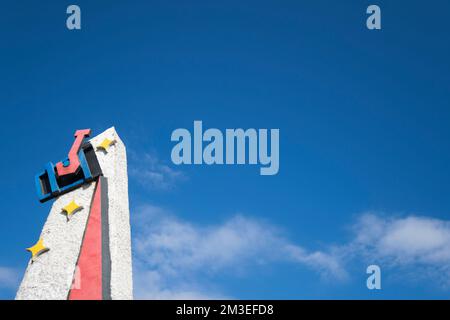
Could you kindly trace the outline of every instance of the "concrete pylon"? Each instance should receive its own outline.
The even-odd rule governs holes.
[[[72,300],[85,300],[132,299],[132,274],[131,245],[126,148],[113,127],[88,141],[84,140],[91,130],[80,130],[75,134],[76,140],[69,153],[69,158],[54,166],[50,163],[44,172],[36,177],[36,186],[42,203],[55,197],[55,199],[37,244],[28,249],[32,256],[15,299]]]

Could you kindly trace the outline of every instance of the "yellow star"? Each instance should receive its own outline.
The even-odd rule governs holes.
[[[83,207],[78,205],[75,201],[72,200],[69,204],[62,208],[62,211],[66,213],[67,217],[68,218],[74,214],[75,213],[81,210]]]
[[[98,145],[96,146],[97,150],[102,149],[106,152],[108,152],[108,150],[111,146],[112,145],[117,141],[115,139],[111,140],[107,138],[106,138]]]
[[[35,245],[31,247],[26,249],[27,251],[31,252],[32,256],[32,259],[34,262],[35,258],[36,258],[43,253],[44,253],[50,250],[43,245],[43,239],[41,238]]]

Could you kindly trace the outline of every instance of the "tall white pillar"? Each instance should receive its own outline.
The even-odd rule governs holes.
[[[31,249],[38,252],[29,263],[15,299],[50,299],[55,300],[78,299],[132,299],[132,274],[131,245],[126,148],[114,128],[110,128],[101,134],[89,140],[101,169],[102,175],[89,182],[84,183],[70,192],[60,195],[55,199],[41,234],[39,243]],[[75,208],[73,214],[68,213]]]

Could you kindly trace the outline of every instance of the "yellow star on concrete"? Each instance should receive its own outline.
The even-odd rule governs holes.
[[[81,210],[83,207],[78,205],[76,202],[72,200],[69,204],[62,208],[62,211],[66,213],[68,219],[75,213]]]
[[[111,140],[107,138],[106,138],[98,145],[96,146],[97,150],[101,149],[105,151],[106,152],[108,152],[108,150],[111,146],[112,145],[117,141],[115,139]]]
[[[38,242],[33,246],[29,248],[25,249],[30,252],[31,252],[33,261],[40,255],[45,252],[49,251],[49,248],[45,247],[44,243],[42,238],[40,238]]]

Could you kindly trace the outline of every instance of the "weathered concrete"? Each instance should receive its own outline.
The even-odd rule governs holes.
[[[95,181],[87,185],[61,196],[55,200],[41,234],[45,246],[51,250],[37,258],[34,262],[30,261],[15,299],[48,299],[63,300],[67,299],[71,287],[76,265],[80,250],[95,187]],[[129,214],[126,148],[114,128],[111,128],[90,140],[94,148],[106,138],[117,142],[109,148],[108,152],[96,151],[97,156],[104,175],[108,179],[109,218],[109,238],[111,257],[111,299],[132,299],[132,276],[130,219]],[[84,208],[76,213],[68,221],[61,209],[73,200]]]
[[[127,167],[126,148],[114,128],[110,128],[99,136],[96,137],[91,140],[92,145],[95,146],[103,141],[104,138],[115,139],[117,142],[110,147],[108,153],[98,151],[97,156],[104,175],[108,180],[109,216],[109,224],[110,226],[109,235],[111,258],[111,296],[113,300],[120,299],[132,299],[132,276],[131,239],[129,209],[128,194],[128,182]]]

